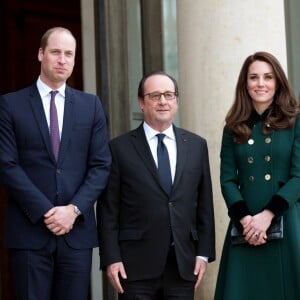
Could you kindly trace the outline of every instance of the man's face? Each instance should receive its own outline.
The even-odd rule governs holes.
[[[144,119],[147,124],[151,126],[154,130],[162,131],[168,128],[172,124],[177,112],[178,103],[177,100],[177,96],[170,100],[167,100],[164,95],[161,95],[159,100],[153,100],[150,94],[157,93],[163,93],[168,92],[175,93],[175,89],[174,84],[171,79],[164,75],[157,74],[159,75],[153,75],[146,79],[144,86],[144,98],[139,98],[139,103],[140,107],[144,114]]]
[[[41,78],[43,82],[50,86],[58,87],[65,83],[67,79],[71,76],[75,62],[75,55],[76,43],[73,37],[68,32],[64,31],[54,31],[49,37],[47,45],[43,52],[41,48],[39,49],[38,58],[41,63]]]

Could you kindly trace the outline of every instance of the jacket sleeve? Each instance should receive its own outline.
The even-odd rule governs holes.
[[[97,202],[97,219],[98,233],[100,256],[100,265],[101,269],[105,270],[107,266],[113,263],[122,261],[119,244],[119,221],[120,199],[120,174],[118,165],[117,160],[117,155],[115,154],[111,143],[112,162],[110,175],[106,189]]]
[[[49,199],[35,186],[22,167],[19,161],[19,155],[17,149],[17,143],[15,133],[15,127],[10,98],[7,96],[2,96],[0,99],[0,173],[2,182],[9,192],[17,202],[24,214],[29,218],[32,223],[36,223],[47,211],[53,207],[53,205]]]
[[[273,211],[279,215],[283,213],[287,208],[291,206],[300,199],[300,118],[298,117],[295,124],[293,132],[294,132],[291,155],[289,180],[277,191],[275,199],[274,200],[274,196],[269,202],[268,206],[276,209]],[[285,203],[281,201],[284,200],[288,203],[288,205]]]
[[[238,187],[238,169],[234,151],[234,143],[232,134],[225,128],[224,128],[223,132],[221,150],[220,159],[221,157],[221,164],[220,177],[221,187],[222,193],[228,209],[228,213],[230,217],[236,221],[238,221],[243,217],[249,214],[249,211],[247,205],[242,196]]]
[[[85,177],[82,183],[79,187],[78,190],[72,199],[71,203],[77,206],[83,214],[93,206],[99,196],[106,187],[110,170],[111,161],[111,157],[108,144],[107,137],[106,119],[98,97],[94,95],[94,121],[89,144],[89,151],[87,161],[87,168]]]

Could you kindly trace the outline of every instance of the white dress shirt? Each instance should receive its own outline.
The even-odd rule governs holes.
[[[49,131],[50,133],[50,103],[51,97],[50,92],[53,90],[40,80],[40,76],[37,81],[37,87],[42,100],[42,102],[46,118],[48,125]],[[59,132],[61,138],[61,136],[63,125],[64,108],[65,100],[65,91],[66,85],[64,84],[58,89],[57,90],[58,92],[55,97],[55,102],[57,110],[59,127]]]
[[[144,121],[143,126],[147,141],[151,150],[156,166],[158,166],[157,159],[157,147],[158,139],[156,135],[160,133],[162,133],[166,135],[163,141],[168,151],[170,163],[172,182],[174,182],[175,175],[176,169],[177,155],[177,151],[176,140],[172,124],[169,128],[162,132],[157,131],[152,128],[145,122]]]

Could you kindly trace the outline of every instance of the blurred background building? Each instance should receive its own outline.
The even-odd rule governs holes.
[[[222,129],[225,115],[232,103],[238,74],[245,58],[256,51],[264,50],[273,53],[281,62],[298,96],[300,95],[300,4],[299,0],[114,0],[2,0],[0,4],[0,55],[1,61],[0,84],[0,95],[23,87],[35,81],[39,73],[40,65],[37,59],[37,53],[41,36],[49,27],[62,26],[69,28],[75,35],[78,44],[75,70],[68,83],[72,86],[99,95],[107,115],[110,136],[114,137],[139,125],[143,118],[137,106],[137,86],[142,75],[154,70],[163,69],[178,79],[180,95],[179,100],[179,114],[175,122],[180,126],[203,136],[208,142],[213,183],[216,222],[217,260],[209,266],[203,282],[197,292],[196,299],[212,300],[223,241],[228,222],[227,213],[220,191],[219,182],[219,155]],[[11,300],[13,292],[10,281],[9,257],[2,243],[3,220],[5,216],[6,196],[2,187],[0,196],[0,300]],[[106,279],[99,270],[98,249],[94,254],[94,261],[90,296],[91,300],[111,300],[116,298]]]

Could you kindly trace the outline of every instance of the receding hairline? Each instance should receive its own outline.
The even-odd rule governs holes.
[[[76,39],[70,30],[66,28],[62,27],[53,27],[49,29],[43,34],[43,35],[40,42],[40,48],[44,51],[48,43],[49,38],[53,33],[58,32],[65,32],[69,34],[74,39],[75,45],[76,47]]]
[[[144,87],[147,80],[152,77],[158,75],[164,76],[170,79],[173,83],[175,90],[176,94],[179,95],[178,90],[178,84],[175,78],[170,75],[167,73],[161,70],[157,70],[159,71],[154,71],[147,74],[140,80],[138,88],[138,97],[143,98],[144,91]]]

